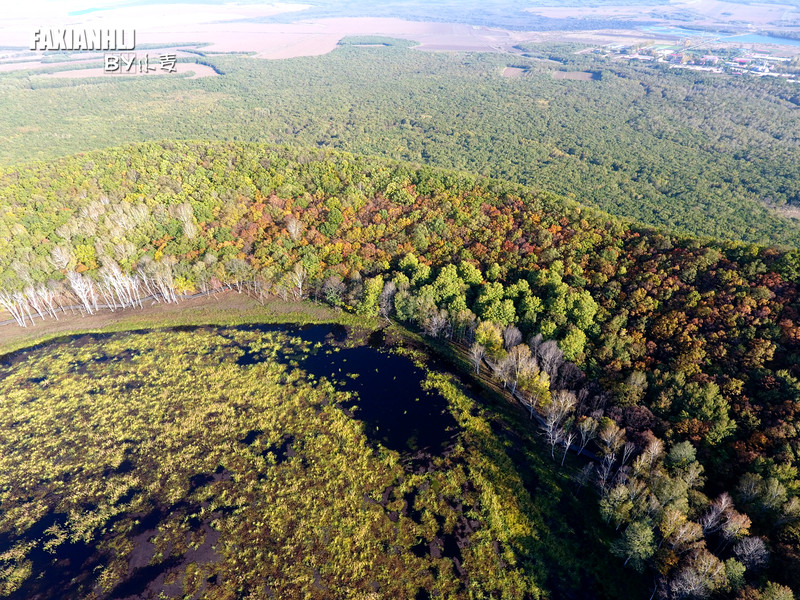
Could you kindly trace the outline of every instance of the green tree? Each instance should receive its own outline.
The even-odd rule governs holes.
[[[475,333],[475,342],[485,348],[486,354],[494,360],[499,360],[504,355],[504,348],[501,328],[496,324],[489,321],[481,321],[477,327]]]
[[[372,317],[377,316],[379,307],[378,300],[383,289],[384,281],[382,276],[380,275],[366,279],[364,282],[362,299],[356,307],[356,313],[363,316]]]
[[[649,524],[640,520],[632,522],[626,529],[620,539],[612,545],[612,552],[618,556],[625,559],[624,565],[629,564],[639,572],[643,571],[647,560],[652,557],[655,551],[654,534]]]

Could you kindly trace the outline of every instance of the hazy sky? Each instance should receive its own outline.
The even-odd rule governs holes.
[[[65,18],[76,12],[90,11],[94,13],[101,13],[111,9],[146,6],[186,4],[227,5],[234,11],[241,6],[296,4],[300,3],[262,0],[109,0],[27,0],[23,2],[6,2],[0,17],[0,22],[10,19],[16,19],[20,18],[41,20],[53,18]]]

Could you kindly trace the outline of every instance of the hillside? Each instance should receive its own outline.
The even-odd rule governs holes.
[[[52,79],[25,71],[0,74],[0,140],[0,162],[9,164],[46,159],[128,142],[178,138],[262,142],[337,149],[464,170],[542,188],[615,214],[674,231],[766,244],[800,245],[800,224],[791,215],[800,199],[797,146],[800,135],[798,86],[772,78],[741,78],[672,69],[659,65],[631,65],[577,52],[580,48],[531,46],[512,54],[425,53],[385,39],[389,46],[362,47],[346,44],[326,56],[267,62],[247,56],[209,55],[196,58],[224,75],[190,80],[179,75],[165,77]],[[555,79],[559,71],[594,73],[588,81]],[[510,78],[501,75],[507,65],[525,69],[522,77]]]
[[[798,253],[738,243],[719,243],[679,237],[629,223],[554,195],[474,175],[320,150],[297,150],[242,143],[166,142],[133,145],[6,169],[0,175],[0,299],[26,327],[69,303],[91,313],[103,305],[134,306],[148,295],[170,302],[182,294],[232,287],[260,296],[310,297],[368,318],[382,315],[418,328],[428,336],[483,355],[506,388],[521,390],[520,401],[541,417],[554,460],[566,440],[590,448],[599,462],[568,467],[577,481],[597,482],[589,501],[609,524],[609,551],[630,567],[652,572],[661,591],[678,598],[686,586],[733,595],[739,589],[763,588],[768,580],[800,590],[798,436],[795,424],[800,403],[797,314]]]

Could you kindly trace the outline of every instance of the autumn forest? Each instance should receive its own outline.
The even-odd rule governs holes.
[[[0,598],[29,599],[487,598],[553,600],[583,598],[790,600],[800,595],[800,200],[798,89],[780,78],[733,77],[601,57],[578,44],[523,44],[508,52],[422,52],[406,39],[347,37],[328,55],[268,61],[241,53],[215,53],[199,43],[179,61],[211,68],[214,76],[53,78],[26,69],[0,73],[0,554]],[[476,24],[507,24],[508,14],[476,6]],[[51,74],[88,65],[53,66]]]

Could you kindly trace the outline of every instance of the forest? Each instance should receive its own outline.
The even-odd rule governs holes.
[[[612,61],[590,54],[576,54],[577,46],[529,46],[510,54],[436,53],[416,51],[409,42],[385,39],[386,47],[359,47],[346,43],[327,56],[268,61],[243,56],[206,54],[197,58],[224,75],[190,80],[179,76],[127,79],[48,79],[27,71],[0,74],[0,162],[7,164],[52,158],[116,145],[122,141],[151,141],[165,138],[263,142],[335,149],[467,171],[534,186],[636,221],[698,236],[798,246],[800,227],[792,215],[800,198],[797,149],[800,130],[798,86],[771,78],[734,77]],[[558,71],[585,71],[597,75],[590,81],[558,80],[552,75]],[[525,75],[511,79],[501,75],[506,66],[522,67]]]
[[[470,361],[478,376],[491,377],[524,412],[525,436],[542,439],[555,469],[567,474],[606,529],[602,541],[613,560],[652,581],[653,592],[665,598],[789,598],[800,589],[800,480],[798,476],[800,385],[797,318],[800,251],[732,241],[712,241],[668,232],[619,218],[554,194],[478,175],[321,149],[297,149],[245,143],[167,141],[126,146],[2,169],[0,182],[0,301],[19,326],[32,327],[70,311],[129,310],[147,301],[176,302],[187,294],[231,288],[262,298],[310,298],[364,318],[383,318],[405,324]],[[18,571],[14,565],[3,567],[6,579]]]

